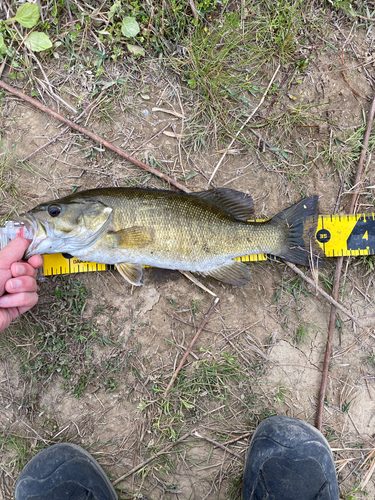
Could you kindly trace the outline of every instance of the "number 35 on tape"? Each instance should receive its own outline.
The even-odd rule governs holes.
[[[354,215],[341,215],[319,216],[319,220],[316,235],[316,239],[322,248],[327,257],[350,256],[371,255],[375,254],[375,214],[358,214]]]

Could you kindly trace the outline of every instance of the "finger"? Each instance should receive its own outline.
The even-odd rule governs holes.
[[[43,267],[43,262],[44,264],[43,257],[40,255],[33,255],[28,261],[29,264],[36,269]]]
[[[0,332],[1,332],[7,328],[13,320],[17,318],[19,315],[24,313],[25,312],[31,308],[29,307],[22,307],[18,308],[16,307],[12,307],[14,308],[4,309],[0,309]]]
[[[37,293],[33,292],[20,292],[22,293],[11,294],[0,297],[0,308],[25,307],[30,308],[34,306],[38,301],[38,297]]]
[[[10,314],[8,309],[4,310],[0,310],[0,332],[1,332],[6,329],[9,325],[12,319],[11,314]],[[16,310],[17,312],[17,309],[13,309]]]
[[[18,315],[23,314],[33,307],[35,304],[31,305],[33,306],[24,306],[16,308],[14,308],[14,309],[19,312],[18,313],[16,317],[18,317]]]
[[[34,278],[36,278],[37,274],[37,270],[32,266],[29,264],[25,262],[17,262],[13,263],[10,269],[11,273],[14,278],[21,276],[30,276]]]
[[[22,260],[22,258],[30,243],[27,239],[20,237],[16,237],[0,251],[0,270],[8,270],[12,263]]]
[[[14,278],[7,281],[5,285],[5,289],[8,293],[15,294],[13,293],[30,292],[37,292],[37,284],[34,278],[30,276],[21,276],[23,277]]]

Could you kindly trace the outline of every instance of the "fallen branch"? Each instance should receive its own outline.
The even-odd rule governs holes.
[[[208,321],[215,307],[219,301],[218,297],[214,299],[214,300],[204,318],[192,340],[183,357],[182,358],[178,367],[174,373],[166,389],[163,394],[163,397],[166,397],[173,384],[182,368],[188,356],[200,334],[204,327]]]
[[[222,444],[216,441],[215,441],[208,437],[200,434],[196,431],[192,431],[192,435],[200,439],[206,440],[207,441],[215,446],[220,448],[229,453],[233,455],[239,460],[243,462],[245,461],[244,457],[232,451]]]
[[[342,67],[342,74],[345,80],[345,81],[354,94],[364,99],[366,99],[366,98],[352,87],[349,82],[344,70],[344,46],[342,49],[342,55],[341,59]]]
[[[129,476],[135,473],[141,469],[161,455],[169,451],[172,447],[181,442],[191,435],[190,431],[189,433],[184,434],[181,438],[163,448],[160,452],[157,453],[153,456],[141,463],[136,466],[127,473],[123,475],[114,481],[112,482],[113,486],[114,486],[125,479]]]
[[[234,438],[231,440],[224,442],[223,445],[225,446],[246,438],[250,436],[255,432],[253,430],[252,432],[248,432],[236,438]]]
[[[310,278],[303,273],[300,269],[293,264],[285,261],[285,264],[289,267],[302,278],[311,285],[324,297],[336,308],[343,312],[346,315],[355,323],[362,328],[363,326],[356,317],[351,314],[347,309],[336,300],[334,299],[328,294],[320,287]]]
[[[211,295],[215,297],[217,297],[217,294],[216,294],[212,291],[206,287],[193,275],[188,271],[180,270],[180,273],[184,275],[185,277],[191,281],[196,285]]]
[[[316,428],[321,431],[322,425],[324,404],[330,359],[331,354],[333,337],[336,320],[336,308],[333,304],[331,307],[328,332],[328,336],[324,361],[323,367],[321,384],[320,388],[316,421]],[[369,113],[367,123],[363,144],[354,184],[355,188],[351,198],[349,209],[349,213],[354,213],[356,203],[359,193],[364,162],[366,156],[368,144],[375,112],[375,96],[374,96]],[[339,257],[337,261],[332,296],[334,300],[337,300],[338,296],[340,278],[343,261],[343,257]]]
[[[273,96],[269,105],[264,119],[265,123],[266,124],[271,111],[273,106],[275,103],[278,96],[278,94],[281,89],[286,82],[290,75],[290,72],[287,72],[282,80],[279,85],[277,90],[278,90]],[[259,147],[262,140],[265,144],[267,142],[263,140],[262,135],[262,130],[259,135],[259,139],[258,146]],[[293,73],[292,79],[290,83],[292,82],[295,73]]]
[[[60,133],[43,145],[38,148],[20,161],[24,162],[41,150],[47,147],[51,144],[53,143],[66,132],[68,131],[70,127],[66,126]],[[76,122],[85,115],[90,108],[97,102],[106,91],[108,89],[104,89],[95,100],[86,107],[75,119]]]
[[[96,134],[84,128],[56,112],[32,98],[24,94],[20,91],[12,87],[0,79],[0,87],[1,87],[51,116],[55,118],[81,133],[87,136],[96,142],[102,145],[116,153],[128,161],[162,179],[166,182],[187,193],[191,192],[190,190],[178,182],[168,176],[148,165],[124,152],[124,151]]]

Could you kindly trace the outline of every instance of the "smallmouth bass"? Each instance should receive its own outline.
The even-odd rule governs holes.
[[[315,233],[318,217],[318,196],[308,197],[281,212],[271,219],[263,222],[250,221],[254,218],[253,199],[247,194],[230,189],[222,188],[189,194],[163,190],[132,188],[102,188],[78,192],[60,199],[41,204],[21,216],[32,232],[33,240],[24,258],[37,254],[68,253],[79,259],[106,264],[115,264],[121,275],[132,285],[142,285],[143,265],[169,269],[185,270],[213,277],[223,282],[239,286],[247,284],[250,280],[249,266],[232,258],[259,253],[268,253],[292,262],[305,265],[309,265],[310,247]]]

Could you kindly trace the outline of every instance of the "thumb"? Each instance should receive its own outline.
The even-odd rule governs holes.
[[[0,251],[0,270],[9,270],[12,263],[22,260],[24,254],[28,247],[30,243],[27,239],[20,237],[16,237]]]

